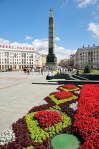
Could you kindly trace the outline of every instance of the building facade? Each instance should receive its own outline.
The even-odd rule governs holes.
[[[83,45],[83,48],[78,48],[76,54],[75,52],[74,61],[74,67],[77,68],[83,69],[87,64],[89,66],[93,69],[99,69],[99,46],[97,46],[93,45],[92,47],[88,46],[89,47],[84,47]]]
[[[43,69],[46,65],[46,62],[47,56],[48,55],[42,54],[41,58],[43,59],[41,59],[42,63],[42,64]]]
[[[34,49],[32,45],[28,46],[20,46],[4,45],[0,45],[0,70],[21,70],[26,67],[33,68],[35,69],[39,67],[42,67],[42,58],[41,60],[42,55],[35,50]]]
[[[75,56],[75,54],[71,54],[70,56],[69,67],[70,65],[73,69],[74,66]]]
[[[70,59],[64,59],[59,62],[59,66],[63,67],[67,67],[70,66]]]

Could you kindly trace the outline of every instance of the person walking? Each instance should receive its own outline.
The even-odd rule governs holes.
[[[27,69],[27,73],[29,76],[30,71],[28,67]]]
[[[41,68],[41,73],[43,76],[43,68]]]
[[[23,69],[24,73],[25,75],[26,73],[26,68]]]

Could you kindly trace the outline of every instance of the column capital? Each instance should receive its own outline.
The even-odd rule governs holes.
[[[50,17],[53,17],[53,8],[50,8]]]

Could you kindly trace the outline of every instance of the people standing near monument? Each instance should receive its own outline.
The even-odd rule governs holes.
[[[47,75],[46,80],[51,80],[53,76],[51,71],[49,70]]]

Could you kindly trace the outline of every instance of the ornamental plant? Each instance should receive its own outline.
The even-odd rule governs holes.
[[[12,130],[5,132],[0,135],[0,149],[51,149],[50,144],[51,139],[55,136],[62,133],[66,133],[73,134],[79,136],[78,138],[82,139],[82,141],[81,145],[79,149],[98,149],[99,147],[99,84],[87,84],[79,87],[75,85],[64,85],[60,87],[59,86],[60,91],[49,94],[50,95],[46,97],[47,104],[42,105],[33,107],[25,116],[17,121],[13,124],[12,125]],[[75,95],[75,91],[80,91],[80,96]]]
[[[72,89],[79,88],[75,85],[71,84],[66,84],[68,85],[64,85],[61,87],[68,89]]]
[[[11,128],[4,130],[0,133],[0,145],[4,145],[9,143],[10,142],[15,141],[15,135],[13,131],[12,126]]]
[[[48,96],[51,101],[58,105],[66,102],[78,99],[78,96],[72,96],[68,98],[58,100],[54,95],[50,95]]]
[[[99,91],[99,85],[84,85],[82,89],[81,88],[81,92],[78,106],[78,110],[75,116],[74,117],[74,126],[78,128],[80,135],[84,138],[85,142],[80,148],[80,149],[84,149],[84,148],[88,149],[92,148],[90,149],[95,149],[99,148],[99,141],[95,138],[99,138],[99,118],[98,120],[97,115],[99,116],[97,113],[98,110],[99,112],[99,101],[97,97],[99,96],[96,92],[96,91]],[[90,94],[89,90],[92,91]],[[96,93],[96,96],[95,94]]]
[[[45,128],[53,125],[63,120],[62,119],[62,118],[60,113],[56,111],[52,111],[44,110],[46,111],[41,111],[35,114],[34,117],[35,118],[39,121],[39,124],[40,126]]]
[[[39,121],[35,119],[35,115],[39,112],[34,112],[27,114],[25,117],[26,122],[29,133],[30,136],[33,141],[36,142],[41,143],[48,138],[54,136],[54,135],[59,133],[60,132],[65,128],[70,126],[72,123],[72,122],[71,118],[64,113],[62,112],[60,112],[62,118],[61,121],[56,123],[51,126],[44,128],[40,127]]]
[[[59,105],[56,105],[49,108],[51,110],[56,110],[61,111],[61,109]]]
[[[95,136],[96,138],[95,140],[91,140],[91,139],[89,139],[79,147],[79,149],[98,149],[99,148],[99,141],[98,140],[99,138],[97,139],[97,136]],[[99,136],[98,136],[99,137]]]
[[[30,147],[23,147],[23,149],[36,149],[32,146],[28,146]]]
[[[53,94],[56,98],[60,100],[61,99],[65,99],[73,96],[73,94],[74,93],[65,91],[62,91],[58,92],[54,94]]]
[[[65,85],[63,85],[58,87],[57,89],[59,90],[66,91],[75,91],[80,89],[81,88],[75,85],[69,84]]]

